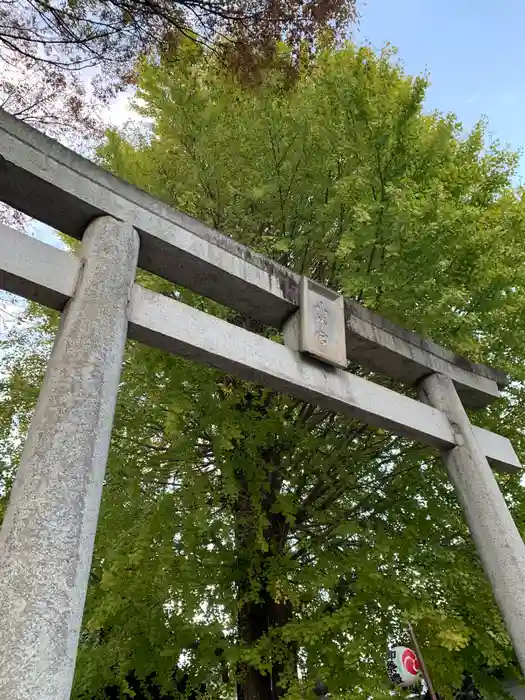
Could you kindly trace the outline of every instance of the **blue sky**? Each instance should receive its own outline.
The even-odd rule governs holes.
[[[525,148],[525,2],[521,0],[500,0],[496,3],[483,0],[357,0],[361,18],[354,37],[359,43],[367,41],[376,49],[389,42],[399,49],[398,55],[409,74],[429,73],[431,82],[427,97],[427,108],[455,113],[468,129],[482,116],[488,117],[490,135],[516,150]],[[519,181],[525,181],[525,163],[522,156]]]

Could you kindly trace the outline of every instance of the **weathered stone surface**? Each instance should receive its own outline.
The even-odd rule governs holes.
[[[443,375],[433,374],[421,382],[421,399],[446,413],[456,438],[457,446],[443,453],[443,460],[462,507],[482,564],[503,617],[521,667],[525,673],[525,545],[513,520],[494,476],[474,434],[472,427],[450,378]]]
[[[310,279],[303,277],[301,281],[299,350],[333,366],[345,368],[347,365],[346,354],[345,331],[344,301],[342,296]]]
[[[475,363],[428,339],[402,328],[354,301],[345,299],[346,340],[347,357],[358,362],[372,370],[411,385],[415,385],[429,373],[441,373],[451,377],[464,404],[473,408],[481,408],[491,403],[500,396],[500,390],[506,386],[508,379],[504,373],[496,369]]]
[[[135,285],[132,296],[129,332],[131,338],[169,352],[208,364],[247,380],[256,382],[331,410],[337,411],[368,423],[412,438],[425,444],[451,448],[455,443],[449,423],[443,413],[401,394],[340,369],[328,367],[315,360],[302,357],[294,348],[286,347],[172,299]],[[520,463],[508,439],[475,427],[476,438],[482,446],[485,454],[496,467],[509,471],[520,470]]]
[[[0,110],[0,195],[3,201],[68,234],[81,238],[85,227],[94,217],[106,214],[131,223],[141,234],[140,267],[221,303],[262,323],[279,328],[298,310],[300,297],[300,276],[202,223],[171,208],[142,191],[119,179],[8,114]],[[499,396],[499,390],[506,380],[502,373],[474,363],[436,344],[391,323],[351,300],[345,300],[347,357],[374,371],[412,385],[431,372],[440,372],[451,376],[464,403],[474,408],[486,405]]]
[[[7,700],[69,700],[78,640],[89,573],[112,422],[126,336],[128,300],[134,279],[138,250],[138,237],[131,225],[104,217],[92,222],[84,237],[81,252],[83,267],[75,295],[64,312],[21,460],[0,536],[0,699]]]
[[[198,311],[195,337],[185,327],[192,322],[193,310],[164,297],[136,286],[133,296],[137,305],[131,312],[135,317],[130,329],[132,336],[152,345],[190,356],[197,361],[207,362],[212,354],[215,365],[240,376],[251,377],[264,384],[273,384],[292,392],[301,390],[302,374],[296,371],[301,362],[297,354],[291,354],[280,345]],[[7,245],[0,245],[0,287],[60,310],[72,295],[80,265],[79,258],[71,253],[54,248],[25,234],[0,225],[0,242],[6,241]],[[445,421],[434,422],[426,407],[406,397],[399,397],[393,410],[404,425],[408,435],[438,444],[441,438],[449,437],[451,446],[454,440]],[[477,439],[493,467],[506,471],[516,471],[522,468],[509,439],[474,426]],[[374,424],[386,426],[382,421],[389,414],[383,410],[381,399],[383,390],[373,383],[361,380],[370,400],[365,402],[369,410],[361,416]],[[344,374],[342,382],[334,384],[333,391],[338,388],[340,410],[347,413],[356,402],[351,389],[356,380]],[[300,348],[300,312],[295,313],[283,330],[287,347],[297,352]],[[305,370],[316,370],[323,376],[321,365],[307,361]],[[308,400],[315,401],[319,395],[305,389],[302,395]],[[159,316],[168,316],[167,321],[161,320],[162,335],[156,332]],[[258,359],[267,346],[268,360],[261,364]],[[387,392],[385,406],[391,405],[393,392]],[[423,419],[428,430],[423,433],[417,429]],[[147,306],[148,314],[141,313]]]
[[[62,310],[73,294],[77,281],[80,268],[80,260],[75,255],[51,246],[33,237],[0,223],[0,289],[5,290],[57,310]]]

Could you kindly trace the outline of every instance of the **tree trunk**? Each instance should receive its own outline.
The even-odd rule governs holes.
[[[268,476],[272,488],[261,504],[269,523],[263,532],[267,547],[265,552],[256,546],[256,527],[249,527],[255,512],[250,498],[248,485],[244,483],[243,475],[239,474],[240,494],[235,508],[236,520],[236,536],[238,551],[238,568],[239,572],[238,589],[239,610],[238,615],[238,633],[240,641],[248,646],[252,646],[272,629],[283,625],[292,619],[293,611],[289,601],[277,602],[273,599],[268,589],[268,582],[266,576],[266,563],[281,550],[286,538],[283,534],[289,528],[283,515],[271,512],[271,507],[275,501],[279,486],[278,481],[271,479],[276,467],[270,467]],[[278,685],[281,675],[289,666],[296,667],[296,650],[291,647],[288,662],[276,661],[273,665],[270,673],[263,674],[255,667],[245,664],[238,669],[240,677],[237,687],[237,700],[279,700],[286,691]],[[245,600],[253,593],[254,587],[258,592],[258,600]],[[256,579],[256,586],[252,585]]]
[[[256,530],[254,521],[253,507],[244,475],[240,473],[239,478],[241,487],[235,510],[236,518],[236,535],[239,578],[237,582],[238,594],[238,638],[244,645],[251,646],[267,633],[269,620],[266,601],[263,596],[266,582],[259,580],[261,603],[246,599],[253,595],[252,579],[257,576],[256,572],[262,559],[261,553],[256,545]],[[237,686],[237,700],[273,700],[270,675],[264,675],[255,667],[245,663],[238,668],[239,678]]]
[[[239,638],[248,645],[256,643],[264,635],[273,628],[281,626],[292,619],[292,607],[289,602],[277,603],[272,599],[265,588],[261,593],[262,603],[249,603],[242,605],[239,612],[238,623]],[[279,685],[282,673],[286,671],[289,664],[296,668],[296,648],[290,648],[288,663],[281,661],[272,663],[271,673],[263,675],[259,670],[246,664],[240,669],[242,677],[238,684],[237,700],[278,700],[284,696],[286,690]]]
[[[246,644],[250,645],[256,643],[268,630],[268,617],[265,603],[259,604],[249,602],[241,605],[238,617],[238,628],[239,638]],[[273,700],[271,678],[268,674],[264,675],[256,668],[248,664],[244,664],[240,669],[241,678],[238,683],[238,700]]]
[[[295,645],[290,644],[288,648],[287,660],[274,661],[272,668],[272,700],[278,700],[284,696],[286,692],[285,688],[281,687],[279,683],[283,674],[287,671],[295,676],[297,672],[297,649]],[[293,609],[291,603],[288,601],[281,603],[276,603],[272,600],[270,613],[271,627],[278,627],[283,626],[293,618]]]

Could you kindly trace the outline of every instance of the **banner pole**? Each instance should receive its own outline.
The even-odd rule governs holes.
[[[416,651],[417,656],[420,662],[423,675],[426,684],[431,698],[431,700],[438,700],[435,692],[433,686],[432,682],[428,673],[416,634],[412,625],[409,621],[408,624],[408,629]]]

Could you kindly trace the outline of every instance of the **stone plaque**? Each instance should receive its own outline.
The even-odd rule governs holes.
[[[345,333],[344,304],[343,297],[320,284],[303,276],[301,284],[300,317],[300,339],[299,350],[308,354],[331,365],[344,368],[347,366]]]

